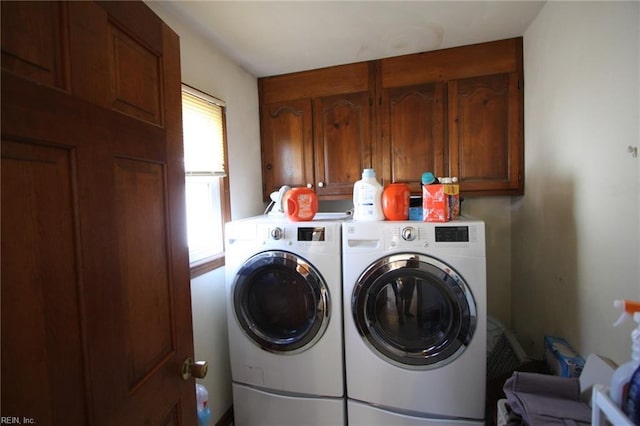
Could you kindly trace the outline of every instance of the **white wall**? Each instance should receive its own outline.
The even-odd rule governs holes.
[[[489,316],[498,320],[507,328],[512,328],[511,283],[512,274],[511,267],[511,222],[510,197],[466,197],[461,206],[463,214],[482,219],[485,223],[486,250],[487,264],[487,312]]]
[[[542,335],[551,334],[565,337],[584,355],[595,352],[619,362],[629,359],[629,334],[632,324],[615,329],[611,326],[619,314],[611,307],[615,298],[640,299],[639,244],[640,239],[639,160],[627,153],[627,146],[639,146],[640,40],[640,2],[548,2],[524,34],[525,102],[525,196],[513,200],[512,208],[512,324],[534,356],[542,356]]]
[[[171,1],[146,1],[147,5],[180,36],[182,81],[226,102],[227,118],[227,132],[232,214],[234,219],[260,214],[263,210],[259,123],[259,115],[257,79],[220,52],[212,43],[203,39],[185,22],[175,14]]]
[[[225,101],[227,110],[227,131],[232,215],[234,219],[259,214],[263,211],[261,184],[261,170],[257,79],[232,62],[209,43],[192,31],[189,24],[180,20],[174,13],[170,2],[153,1],[145,3],[180,36],[182,82],[187,84]],[[209,362],[209,372],[205,379],[198,381],[208,388],[212,419],[211,424],[215,424],[232,404],[231,379],[227,338],[224,267],[194,279],[191,283],[195,357]]]

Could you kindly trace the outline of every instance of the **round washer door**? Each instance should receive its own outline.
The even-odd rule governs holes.
[[[352,311],[357,329],[369,347],[384,360],[401,367],[412,369],[432,369],[441,367],[453,361],[462,354],[472,339],[477,323],[476,305],[469,287],[459,274],[448,265],[434,258],[418,254],[408,253],[385,257],[371,265],[359,278],[352,295]]]
[[[242,330],[255,344],[268,351],[276,353],[289,354],[299,353],[313,346],[322,336],[328,325],[330,317],[330,299],[327,285],[317,270],[305,260],[291,253],[283,251],[267,251],[255,255],[245,262],[236,275],[232,288],[233,307],[235,316]]]

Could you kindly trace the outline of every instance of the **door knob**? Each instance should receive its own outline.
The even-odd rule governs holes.
[[[183,362],[181,371],[182,377],[185,381],[193,377],[202,379],[207,375],[208,369],[208,363],[205,361],[195,361],[191,358],[188,358]]]
[[[323,188],[325,186],[324,182],[320,181],[319,183],[318,181],[318,186],[319,188]]]

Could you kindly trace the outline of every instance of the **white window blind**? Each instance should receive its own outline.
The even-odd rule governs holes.
[[[224,158],[223,119],[224,102],[195,91],[187,86],[183,86],[182,98],[183,104],[183,130],[185,161],[185,168],[187,176],[226,176]]]
[[[226,182],[224,122],[225,121],[224,102],[183,84],[182,91],[183,119],[183,139],[184,147],[188,243],[191,266],[200,265],[223,253],[223,227],[226,220],[224,205],[229,203],[224,188]]]

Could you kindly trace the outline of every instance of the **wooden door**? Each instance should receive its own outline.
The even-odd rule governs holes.
[[[521,194],[523,190],[523,155],[522,94],[518,73],[499,74],[449,81],[449,166],[451,175],[459,178],[462,192],[480,195],[484,192],[488,194]]]
[[[413,194],[421,194],[421,174],[428,171],[439,177],[446,174],[445,168],[444,135],[444,83],[432,83],[421,85],[383,89],[381,106],[382,116],[382,155],[382,174],[386,183],[399,182],[408,183]]]
[[[261,130],[262,158],[263,191],[266,202],[270,193],[277,190],[283,185],[294,187],[308,186],[313,187],[314,178],[313,161],[312,103],[310,98],[297,100],[273,103],[262,106]]]
[[[194,381],[181,379],[181,363],[193,353],[182,156],[179,45],[178,37],[141,2],[2,2],[2,288],[2,414],[40,425],[196,425]]]
[[[363,168],[371,168],[371,117],[370,94],[366,92],[351,94],[330,96],[314,99],[314,126],[315,178],[315,192],[323,199],[335,199],[344,198],[352,194],[353,184],[360,179]]]

